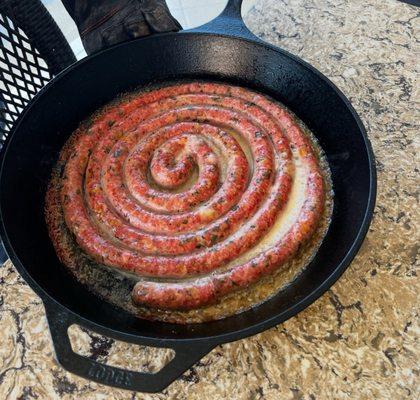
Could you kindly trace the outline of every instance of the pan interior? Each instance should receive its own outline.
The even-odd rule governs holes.
[[[71,67],[45,88],[28,109],[15,130],[6,150],[1,175],[0,207],[7,249],[12,250],[15,264],[38,294],[47,294],[69,309],[92,322],[116,331],[153,338],[188,339],[219,336],[229,340],[242,337],[289,318],[302,308],[301,302],[313,300],[335,280],[351,260],[360,243],[370,215],[374,193],[374,174],[369,146],[357,117],[340,94],[321,76],[311,68],[287,54],[268,46],[237,38],[209,34],[183,33],[156,36],[116,46]],[[77,126],[94,111],[120,94],[143,85],[177,79],[206,79],[241,85],[268,94],[290,108],[315,134],[327,156],[331,170],[335,196],[332,222],[324,242],[313,260],[296,281],[270,300],[244,313],[219,321],[185,326],[140,320],[100,300],[75,281],[58,260],[48,235],[44,220],[44,197],[52,168],[65,141]]]

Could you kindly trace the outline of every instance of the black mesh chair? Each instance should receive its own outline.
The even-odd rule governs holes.
[[[27,103],[53,76],[72,63],[76,61],[74,54],[59,28],[46,9],[39,0],[0,0],[0,149],[3,144],[14,123]],[[6,255],[0,245],[0,264],[6,260]]]

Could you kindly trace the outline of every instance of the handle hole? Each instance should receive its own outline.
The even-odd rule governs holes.
[[[191,29],[203,25],[217,17],[223,10],[227,4],[227,0],[223,1],[211,2],[207,0],[186,0],[180,3],[172,0],[173,1],[167,1],[168,6],[172,15],[177,19],[184,29]]]
[[[225,8],[229,0],[221,0],[210,2],[207,0],[181,0],[181,2],[173,0],[166,0],[171,13],[180,23],[184,29],[191,29],[205,24],[211,21],[221,14],[221,13]],[[242,16],[245,16],[258,0],[243,0],[242,7]]]
[[[258,24],[254,24],[254,17],[257,12],[258,12],[255,7],[257,3],[257,0],[244,0],[242,4],[242,16],[243,22],[248,29],[248,30],[261,39],[264,40],[264,38],[256,34],[255,31],[258,31]]]
[[[94,332],[78,325],[74,324],[68,328],[68,334],[73,352],[90,359],[113,367],[117,367],[128,370],[149,373],[157,373],[169,363],[175,356],[175,351],[168,348],[159,348],[137,345],[112,339]]]

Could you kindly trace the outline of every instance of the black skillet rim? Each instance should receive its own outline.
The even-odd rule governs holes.
[[[317,75],[329,85],[346,105],[356,122],[363,137],[368,158],[370,177],[370,182],[368,202],[361,226],[351,246],[346,255],[326,280],[316,289],[288,309],[256,324],[248,326],[242,329],[218,335],[205,335],[193,338],[165,338],[167,344],[176,343],[195,343],[205,341],[216,344],[234,341],[259,333],[291,318],[306,308],[324,294],[340,277],[348,267],[358,252],[365,238],[372,220],[375,206],[377,190],[377,178],[375,160],[373,150],[365,128],[360,118],[350,102],[337,86],[313,66],[296,56],[282,49],[268,43],[258,40],[258,38],[252,39],[227,34],[191,31],[183,31],[175,33],[164,33],[134,40],[151,41],[156,37],[187,35],[201,35],[223,37],[243,41],[269,49],[283,54]],[[151,336],[142,336],[113,329],[90,320],[63,305],[47,293],[28,272],[15,253],[7,235],[2,215],[1,202],[0,197],[0,234],[5,248],[13,264],[27,283],[44,302],[60,308],[72,316],[82,324],[95,328],[116,338],[127,341],[136,341],[140,340],[149,345],[162,345],[162,338]],[[129,46],[131,42],[124,42],[108,48],[87,57],[71,65],[57,75],[32,98],[18,119],[0,151],[0,185],[3,172],[4,159],[11,141],[21,122],[29,112],[32,107],[43,94],[47,92],[52,85],[75,69],[80,67],[98,55],[122,46]]]

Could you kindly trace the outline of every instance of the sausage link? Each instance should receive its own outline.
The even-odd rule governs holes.
[[[97,115],[90,124],[79,127],[60,156],[66,161],[60,188],[50,188],[49,199],[58,195],[62,209],[54,203],[47,212],[62,212],[67,226],[82,250],[96,262],[138,276],[139,280],[132,291],[132,299],[137,304],[164,309],[193,309],[215,302],[228,293],[250,285],[279,268],[294,255],[299,247],[314,233],[323,210],[325,199],[323,181],[317,158],[308,139],[296,121],[284,107],[267,97],[243,88],[214,83],[195,82],[170,86],[126,97]],[[294,224],[275,244],[244,261],[235,262],[257,246],[270,231],[288,203],[295,178],[295,163],[305,170],[305,198]],[[59,235],[53,234],[52,238],[58,253],[69,263],[60,242]]]

